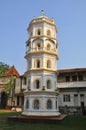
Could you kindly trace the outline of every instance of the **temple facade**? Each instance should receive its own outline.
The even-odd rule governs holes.
[[[81,114],[86,115],[86,68],[70,68],[72,69],[57,70],[58,75],[57,80],[58,78],[58,84],[57,86],[59,90],[59,94],[60,93],[58,98],[59,102],[59,106],[61,113],[63,112],[67,112],[72,114],[76,113],[74,114]]]

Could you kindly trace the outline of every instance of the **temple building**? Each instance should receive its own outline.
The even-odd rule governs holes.
[[[14,66],[10,67],[1,77],[0,75],[0,108],[4,108],[5,110],[5,108],[10,109],[13,107],[17,108],[21,108],[21,110],[22,110],[24,102],[24,91],[26,87],[26,78],[24,74],[22,75],[20,75],[16,68],[14,67],[16,66]]]
[[[58,82],[57,86],[59,90],[59,107],[61,111],[61,112],[65,112],[66,109],[66,112],[73,114],[75,113],[78,114],[85,114],[86,116],[86,68],[70,68],[72,69],[57,70],[57,72],[58,78],[57,76]]]
[[[15,82],[14,82],[16,78],[18,78],[20,76],[18,72],[14,66],[10,67],[1,77],[0,75],[0,108],[8,108],[6,107],[11,108],[14,104],[15,106],[14,102],[14,98],[13,100],[14,94]]]
[[[27,30],[29,35],[29,38],[26,43],[27,50],[25,56],[25,57],[27,61],[27,67],[26,76],[27,82],[26,89],[24,92],[24,108],[22,114],[22,115],[33,116],[58,116],[60,115],[58,107],[58,94],[56,86],[57,84],[57,69],[58,51],[58,42],[56,38],[57,29],[56,24],[54,20],[49,18],[44,15],[44,12],[42,12],[41,16],[37,18],[35,18],[31,21]]]
[[[59,59],[58,54],[58,43],[56,35],[57,35],[58,30],[55,22],[54,19],[51,19],[45,16],[43,10],[41,16],[37,18],[33,18],[29,25],[27,29],[28,33],[28,39],[26,42],[26,50],[25,57],[27,64],[27,68],[26,72],[22,75],[21,76],[13,65],[9,70],[8,70],[1,76],[0,77],[0,108],[15,108],[22,111],[22,115],[31,116],[55,116],[59,116],[61,112],[62,113],[79,114],[86,114],[86,68],[74,68],[59,70],[57,68],[57,60]],[[9,95],[9,98],[5,96]]]

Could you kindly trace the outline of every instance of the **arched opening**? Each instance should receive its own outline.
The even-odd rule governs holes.
[[[28,90],[30,90],[30,80],[28,80]]]
[[[51,36],[51,31],[49,30],[47,30],[47,36]]]
[[[35,81],[36,85],[36,89],[39,89],[40,87],[40,81],[38,80]]]
[[[51,46],[49,43],[47,46],[47,50],[50,50]]]
[[[26,109],[30,108],[29,107],[29,101],[27,99],[26,104]]]
[[[51,87],[51,81],[49,80],[47,80],[47,89],[50,89]]]
[[[58,47],[56,43],[56,49]]]
[[[51,61],[49,59],[47,62],[47,68],[51,68]]]
[[[52,109],[52,101],[53,100],[49,99],[47,101],[47,109]]]
[[[37,110],[39,109],[39,101],[40,100],[36,99],[34,101],[34,109]]]
[[[37,49],[40,50],[41,46],[41,44],[39,43],[37,43]]]
[[[40,68],[41,66],[41,59],[34,59],[34,67],[36,68]]]
[[[40,60],[37,60],[37,68],[40,68]]]
[[[57,102],[57,98],[56,101],[56,110],[57,108],[57,104],[58,106]]]
[[[37,35],[41,35],[41,30],[39,29],[38,28]]]

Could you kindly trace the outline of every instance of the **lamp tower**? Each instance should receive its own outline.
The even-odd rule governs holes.
[[[58,95],[56,90],[57,78],[57,69],[58,51],[58,42],[56,38],[57,30],[57,28],[54,19],[51,19],[45,16],[43,10],[42,13],[40,17],[36,18],[33,19],[30,23],[28,28],[27,29],[29,35],[29,39],[26,42],[26,48],[27,48],[25,56],[27,63],[27,68],[26,72],[27,84],[26,89],[24,93],[24,108],[22,114],[22,115],[33,116],[58,116],[60,115],[58,107]]]

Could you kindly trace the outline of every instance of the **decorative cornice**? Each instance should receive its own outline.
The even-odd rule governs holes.
[[[30,51],[26,52],[25,58],[27,58],[28,55],[37,54],[39,54],[42,53],[40,54],[44,53],[52,55],[54,55],[58,58],[56,59],[59,59],[57,52],[53,51],[53,52],[45,50],[39,50],[41,51],[36,51],[32,52]]]
[[[45,37],[51,39],[56,40],[56,38],[51,36],[43,35],[39,35],[37,36],[33,36],[29,39],[34,38],[40,38]]]
[[[56,94],[57,96],[57,92],[53,90],[54,91],[44,90],[32,90],[28,91],[24,91],[24,95],[29,94],[33,94],[31,93],[35,94],[38,93],[36,94],[40,93],[39,94],[43,93]]]
[[[33,71],[37,72],[35,71],[39,72],[37,71],[43,71],[56,72],[57,74],[57,70],[53,70],[50,68],[51,69],[43,68],[32,68],[25,72],[26,73],[31,73],[29,72]]]

